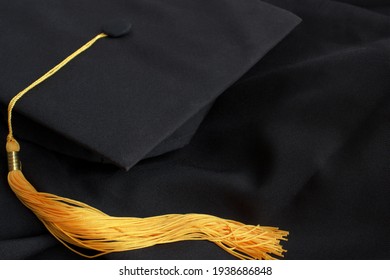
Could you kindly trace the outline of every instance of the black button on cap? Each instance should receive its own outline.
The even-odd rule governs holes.
[[[110,37],[117,38],[117,37],[121,37],[129,33],[131,29],[132,26],[130,22],[126,20],[120,19],[118,20],[114,20],[110,21],[103,25],[102,30],[102,31]]]

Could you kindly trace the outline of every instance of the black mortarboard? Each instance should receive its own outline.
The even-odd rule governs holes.
[[[16,117],[22,120],[14,122],[20,137],[60,152],[95,161],[112,162],[121,167],[128,169],[142,159],[179,148],[188,143],[211,104],[221,93],[241,76],[298,24],[299,19],[291,13],[259,1],[237,1],[229,0],[185,1],[181,0],[159,1],[60,1],[51,2],[39,1],[20,1],[3,3],[0,10],[1,50],[0,58],[2,71],[0,75],[1,101],[5,105],[12,96],[41,75],[103,28],[122,28],[121,22],[133,24],[130,35],[117,40],[101,43],[71,63],[53,78],[33,90],[16,108]]]

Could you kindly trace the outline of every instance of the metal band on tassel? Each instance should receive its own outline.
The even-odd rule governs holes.
[[[20,170],[22,169],[21,163],[19,159],[19,152],[18,152],[12,151],[14,152],[9,152],[7,153],[8,159],[8,169],[9,171]]]

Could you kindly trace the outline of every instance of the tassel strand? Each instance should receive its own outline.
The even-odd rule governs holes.
[[[73,251],[85,257],[94,257],[109,253],[143,248],[160,244],[188,240],[207,240],[216,244],[231,254],[241,259],[273,259],[277,256],[282,257],[285,251],[280,244],[280,240],[284,240],[288,232],[272,227],[265,227],[245,225],[235,221],[222,219],[211,215],[199,214],[170,214],[145,218],[123,217],[113,217],[106,214],[97,209],[78,201],[46,193],[38,192],[25,178],[20,170],[9,171],[8,178],[9,184],[17,196],[27,207],[31,209],[53,235],[69,248],[69,244],[100,252],[96,255],[88,256],[73,248]]]

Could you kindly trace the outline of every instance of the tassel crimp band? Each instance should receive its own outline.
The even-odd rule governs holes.
[[[19,159],[19,152],[13,151],[7,153],[8,159],[8,170],[10,171],[19,170],[23,169],[21,167],[21,163]]]

